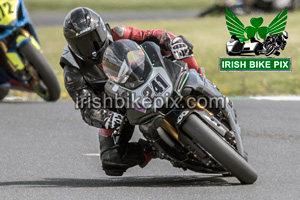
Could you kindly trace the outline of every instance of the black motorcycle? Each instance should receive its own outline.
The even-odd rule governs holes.
[[[272,54],[279,56],[280,54],[280,49],[283,50],[284,50],[287,43],[288,36],[288,32],[287,31],[283,31],[282,34],[277,34],[269,35],[266,39],[262,44],[263,44],[263,53],[264,51],[266,56],[270,56]]]
[[[103,70],[109,78],[105,86],[106,93],[111,97],[118,100],[118,105],[125,107],[126,117],[131,125],[138,125],[144,136],[158,152],[160,158],[168,160],[176,167],[203,173],[211,173],[230,174],[234,176],[243,184],[253,184],[257,178],[257,174],[247,161],[247,155],[242,144],[241,131],[231,102],[220,93],[215,85],[194,70],[189,70],[186,63],[178,61],[172,61],[163,57],[158,46],[152,42],[146,42],[140,45],[130,40],[121,40],[111,44],[105,52],[103,62]],[[204,106],[204,102],[211,102],[211,105]],[[120,97],[126,103],[121,105]],[[117,138],[119,133],[115,132],[113,136]]]

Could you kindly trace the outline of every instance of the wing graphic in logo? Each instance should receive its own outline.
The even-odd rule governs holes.
[[[243,42],[249,40],[244,36],[245,32],[244,25],[237,17],[232,11],[229,11],[226,7],[226,17],[225,15],[226,20],[227,28],[229,32],[231,35],[235,35],[238,39],[239,37],[240,42]]]
[[[281,11],[269,25],[269,27],[268,34],[272,35],[273,34],[282,34],[282,33],[285,29],[287,22],[287,9],[286,9],[282,11]]]

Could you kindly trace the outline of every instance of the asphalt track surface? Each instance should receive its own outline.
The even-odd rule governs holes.
[[[167,20],[172,19],[172,20],[188,18],[194,18],[198,15],[200,11],[198,10],[189,10],[187,11],[150,11],[138,12],[134,11],[132,12],[126,11],[128,12],[97,12],[102,14],[101,15],[101,16],[105,23],[106,22],[113,22],[117,21],[118,22],[136,20],[134,21],[145,20]],[[34,25],[39,27],[52,26],[62,26],[63,24],[64,19],[67,13],[68,12],[51,12],[48,11],[44,12],[34,12],[30,13],[30,16],[32,20]]]
[[[233,177],[223,177],[219,175],[200,174],[175,168],[167,161],[156,159],[152,161],[143,169],[136,167],[129,169],[123,177],[109,177],[105,175],[100,166],[98,154],[98,142],[97,129],[87,125],[82,121],[79,111],[75,110],[72,102],[45,103],[41,102],[0,102],[0,199],[107,199],[181,199],[281,199],[299,199],[300,195],[299,187],[300,183],[300,149],[299,145],[300,139],[299,127],[300,117],[300,102],[284,102],[245,100],[236,100],[235,104],[243,132],[245,146],[249,154],[250,162],[258,172],[259,178],[253,185],[242,185]],[[134,134],[134,141],[140,137],[139,133]]]

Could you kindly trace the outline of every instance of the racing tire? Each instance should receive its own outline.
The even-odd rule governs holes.
[[[9,92],[9,88],[1,87],[0,88],[0,101],[1,101],[6,97]]]
[[[47,92],[43,93],[36,91],[38,95],[47,101],[55,101],[59,99],[61,90],[60,89],[59,83],[55,74],[52,68],[43,54],[33,46],[31,42],[29,42],[19,48],[19,51],[22,56],[31,64],[36,71],[40,79],[46,87],[46,91]]]
[[[191,114],[186,120],[182,126],[183,131],[187,134],[198,144],[203,148],[217,161],[225,168],[243,184],[253,184],[257,179],[257,174],[253,167],[228,143],[220,136],[200,119],[196,114]]]
[[[273,45],[269,45],[268,47],[267,45],[265,56],[269,56],[275,52],[275,47]]]

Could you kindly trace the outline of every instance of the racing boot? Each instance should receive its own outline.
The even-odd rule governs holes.
[[[99,135],[100,149],[101,154],[100,158],[102,162],[102,167],[106,174],[106,175],[113,176],[122,176],[128,167],[128,165],[124,163],[121,155],[119,151],[119,145],[114,144],[114,140],[113,140],[112,136],[107,136]]]
[[[128,143],[126,150],[123,156],[123,161],[129,166],[127,167],[132,167],[138,165],[142,168],[146,166],[150,161],[153,158],[155,158],[156,154],[153,150],[149,143],[146,140],[140,139],[137,144],[136,142],[133,143]]]
[[[152,146],[150,145],[148,141],[141,139],[139,141],[140,146],[141,144],[143,156],[144,157],[140,163],[139,164],[140,167],[143,168],[154,158],[157,158],[158,157],[158,153],[157,152],[153,150]]]

